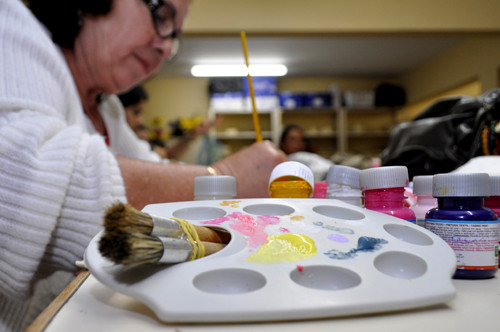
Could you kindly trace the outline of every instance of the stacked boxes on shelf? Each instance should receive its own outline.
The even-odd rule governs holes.
[[[247,77],[237,77],[233,78],[213,78],[210,82],[210,107],[215,110],[222,111],[251,111],[252,109],[250,90]],[[256,106],[258,110],[269,110],[274,109],[279,106],[279,99],[277,89],[276,77],[252,77],[252,82]]]

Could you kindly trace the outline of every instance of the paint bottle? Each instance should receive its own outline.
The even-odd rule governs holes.
[[[232,176],[224,175],[220,175],[214,176],[208,175],[210,176],[199,176],[194,178],[194,200],[210,200],[227,199],[231,199],[235,197],[237,193],[236,184],[236,178]]]
[[[493,210],[497,215],[497,217],[499,217],[498,221],[500,222],[500,176],[490,176],[490,196],[486,198],[485,199],[485,207],[487,207]],[[498,235],[499,239],[499,249],[500,247],[500,224],[499,227],[499,231]],[[499,257],[499,268],[500,266],[500,255]]]
[[[414,211],[416,218],[416,224],[420,226],[425,227],[425,216],[428,211],[433,208],[437,207],[437,199],[432,196],[433,175],[424,175],[422,176],[413,176],[413,193],[416,197],[416,203],[409,207]]]
[[[493,277],[498,270],[498,218],[494,211],[484,207],[484,198],[490,195],[490,182],[489,175],[485,173],[449,173],[447,174],[438,174],[433,177],[433,195],[438,201],[438,207],[434,208],[427,212],[425,219],[426,228],[444,239],[455,252],[457,259],[457,268],[453,277],[464,279],[477,279]]]
[[[316,198],[326,198],[327,192],[328,183],[325,181],[316,181],[314,185],[314,190],[313,197]]]
[[[314,176],[312,170],[304,164],[294,161],[287,161],[277,165],[273,170],[270,176],[269,185],[269,194],[271,198],[312,198],[314,191]]]
[[[364,207],[368,209],[380,212],[400,218],[414,223],[416,218],[414,213],[409,207],[405,205],[405,186],[409,185],[408,176],[408,169],[404,166],[386,166],[366,169],[360,171],[359,176],[360,185],[363,195]]]
[[[359,183],[359,169],[352,167],[340,165],[331,166],[327,175],[326,181],[328,184],[327,193],[326,197],[340,200],[353,205],[361,207],[362,206],[362,202],[361,198],[362,196]]]

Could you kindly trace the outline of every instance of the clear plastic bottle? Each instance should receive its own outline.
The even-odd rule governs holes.
[[[312,170],[304,164],[294,161],[287,161],[277,165],[273,170],[270,176],[269,185],[269,194],[271,198],[312,198],[314,191],[314,176]]]
[[[335,165],[331,166],[327,175],[326,181],[328,185],[326,198],[332,198],[340,200],[353,205],[361,207],[362,206],[362,202],[361,198],[362,196],[359,183],[359,174],[360,170],[356,168],[342,165]]]
[[[236,178],[232,176],[224,175],[220,175],[214,176],[208,175],[210,176],[201,176],[195,177],[194,182],[194,200],[208,200],[231,199],[235,197],[237,193],[236,182]]]
[[[493,277],[498,270],[498,219],[496,214],[490,209],[484,207],[484,198],[490,195],[490,182],[489,175],[485,173],[449,173],[449,174],[436,174],[433,179],[433,196],[438,198],[438,207],[434,208],[427,212],[425,224],[427,229],[444,239],[456,253],[457,259],[457,268],[453,278],[476,279]]]
[[[497,215],[497,216],[500,223],[500,176],[490,176],[490,196],[486,198],[485,198],[484,202],[485,206],[493,210]],[[499,227],[499,235],[498,233],[499,241],[499,249],[500,247],[500,224]],[[499,257],[499,268],[500,266],[500,255]]]
[[[360,185],[363,195],[364,207],[368,209],[380,212],[400,218],[414,223],[416,218],[414,213],[410,208],[405,205],[405,186],[409,185],[408,176],[408,169],[404,166],[386,166],[366,169],[360,171],[359,176]]]
[[[433,208],[437,207],[437,199],[431,195],[432,193],[433,175],[425,175],[421,176],[413,176],[413,193],[416,197],[417,201],[414,205],[410,207],[414,212],[416,217],[416,224],[420,226],[425,227],[425,216],[428,211]]]

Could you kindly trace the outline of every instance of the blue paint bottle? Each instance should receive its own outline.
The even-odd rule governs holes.
[[[490,195],[490,179],[488,174],[482,173],[451,173],[449,174],[438,174],[433,177],[433,195],[438,201],[438,207],[427,211],[425,218],[425,227],[442,238],[452,247],[457,257],[457,268],[453,277],[463,279],[479,279],[493,277],[498,270],[498,224],[497,215],[490,209],[484,207],[484,198]]]

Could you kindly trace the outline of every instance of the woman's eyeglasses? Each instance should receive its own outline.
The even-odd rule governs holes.
[[[177,12],[175,7],[167,0],[143,0],[148,6],[150,10],[153,22],[156,32],[161,38],[166,39],[171,39],[172,43],[170,56],[169,60],[173,58],[177,54],[180,47],[180,40],[181,30],[175,27],[175,20]]]

